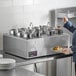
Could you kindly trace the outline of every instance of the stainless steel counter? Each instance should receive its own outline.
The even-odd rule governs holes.
[[[72,56],[72,54],[64,55],[66,54],[58,53],[60,54],[55,55],[57,54],[53,55],[49,56],[51,55],[47,56],[41,57],[29,59],[22,58],[12,55],[8,54],[4,54],[4,57],[8,58],[12,58],[16,59],[17,63],[16,67],[17,66],[22,66],[36,63],[44,62],[57,59],[68,57]]]
[[[16,68],[16,69],[5,71],[0,71],[0,76],[45,76],[31,71],[29,71],[27,70],[22,68]]]
[[[28,66],[32,64],[34,66],[34,70],[33,71],[46,76],[61,76],[63,73],[63,76],[72,76],[72,54],[65,55],[60,53],[59,54],[55,55],[57,54],[53,55],[52,55],[41,57],[36,58],[28,59],[23,58],[8,54],[4,54],[4,57],[9,58],[14,58],[17,62],[16,68],[23,67],[24,69],[28,69],[26,68],[25,68],[27,64]],[[27,68],[30,70],[30,67]],[[59,67],[62,66],[64,67]]]

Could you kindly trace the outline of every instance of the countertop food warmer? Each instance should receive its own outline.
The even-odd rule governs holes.
[[[60,53],[53,51],[53,49],[52,48],[56,46],[60,46],[64,47],[65,46],[69,47],[69,38],[70,38],[68,34],[56,35],[51,36],[47,36],[39,38],[29,39],[25,39],[13,36],[6,34],[4,34],[3,37],[3,48],[4,52],[14,55],[24,58],[28,59],[38,57],[47,56],[52,55],[56,55]]]

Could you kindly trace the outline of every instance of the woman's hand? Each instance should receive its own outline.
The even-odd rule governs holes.
[[[71,48],[63,48],[62,51],[62,53],[67,54],[73,53],[72,52]]]
[[[68,22],[68,18],[65,16],[63,19],[64,23]]]

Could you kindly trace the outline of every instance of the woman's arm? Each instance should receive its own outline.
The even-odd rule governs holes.
[[[64,25],[65,28],[69,30],[69,31],[73,33],[76,29],[72,23],[73,22],[67,21]]]
[[[71,21],[69,21],[67,17],[64,17],[63,19],[64,23],[64,27],[69,30],[69,31],[73,33],[76,29],[74,26]]]

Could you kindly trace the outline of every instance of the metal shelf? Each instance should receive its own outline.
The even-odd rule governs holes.
[[[68,17],[69,18],[76,18],[76,13],[58,13],[57,16],[57,18],[61,18],[59,19],[64,18],[64,16]]]

